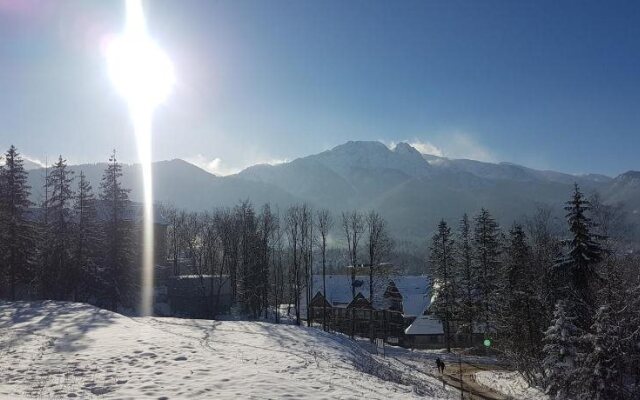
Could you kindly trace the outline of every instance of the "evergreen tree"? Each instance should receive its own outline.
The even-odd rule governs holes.
[[[432,312],[442,321],[445,335],[445,344],[448,352],[451,352],[451,324],[454,319],[454,305],[456,302],[456,285],[453,272],[455,268],[454,249],[454,243],[450,229],[446,222],[443,220],[439,223],[437,232],[432,236],[432,244],[430,248],[430,260],[434,282],[435,297],[431,305]]]
[[[634,381],[631,388],[632,394],[636,396],[631,398],[640,398],[640,285],[636,282],[628,286],[625,297],[627,300],[626,306],[620,317],[623,323],[624,335],[623,346],[627,356],[625,357],[626,367],[630,375],[634,377]]]
[[[101,277],[104,290],[103,295],[107,307],[112,310],[116,310],[120,304],[132,305],[131,296],[137,286],[138,274],[133,270],[131,242],[132,238],[130,223],[125,220],[126,213],[130,204],[128,196],[129,191],[121,186],[122,168],[117,161],[115,150],[111,156],[102,178],[100,197],[105,214],[105,220],[103,224],[104,249],[103,264],[104,270]]]
[[[583,333],[575,324],[576,316],[564,300],[560,300],[556,305],[551,325],[545,333],[544,359],[543,363],[547,374],[546,393],[556,400],[574,400],[580,392],[579,371],[581,356],[579,350],[582,345],[582,337]]]
[[[81,170],[79,177],[78,186],[75,198],[74,207],[74,213],[76,224],[73,239],[73,264],[72,281],[76,283],[73,286],[73,296],[75,301],[86,300],[89,295],[94,295],[98,290],[99,277],[97,260],[100,235],[97,214],[96,203],[91,184]]]
[[[606,303],[597,310],[592,328],[593,334],[589,335],[591,350],[585,360],[584,370],[586,383],[582,388],[582,398],[597,400],[620,399],[624,397],[622,374],[622,362],[625,356],[622,347],[622,331],[619,325],[620,321],[620,315]]]
[[[72,280],[71,272],[73,268],[71,264],[71,240],[72,232],[71,209],[73,194],[71,187],[73,173],[67,169],[66,161],[60,156],[58,160],[54,165],[45,184],[48,191],[48,196],[45,204],[48,216],[45,232],[48,244],[48,264],[43,274],[43,289],[46,297],[60,300],[65,299],[72,288],[77,282]]]
[[[0,226],[4,227],[8,222],[8,212],[4,194],[8,190],[5,181],[6,176],[4,164],[4,156],[0,153]],[[8,277],[7,267],[6,266],[8,251],[5,235],[0,230],[0,298],[7,296],[4,292],[5,281]]]
[[[467,336],[469,345],[472,344],[473,325],[476,320],[477,300],[476,286],[474,276],[471,226],[467,214],[464,214],[459,224],[459,229],[455,243],[455,247],[457,263],[455,265],[455,278],[458,284],[458,301],[455,305],[459,321],[459,331]]]
[[[479,298],[477,312],[478,316],[478,320],[481,324],[485,337],[494,331],[492,318],[495,313],[495,306],[498,301],[496,297],[498,288],[500,264],[500,231],[498,225],[495,220],[487,210],[482,209],[480,213],[475,219],[475,225],[473,241],[474,247],[474,261],[473,266]]]
[[[529,382],[535,383],[541,372],[537,362],[541,357],[542,350],[543,328],[546,324],[544,311],[536,292],[534,283],[537,278],[533,270],[531,250],[522,226],[516,224],[510,231],[508,244],[505,250],[505,259],[500,291],[500,301],[497,306],[498,310],[498,329],[500,346],[503,352],[513,363]]]
[[[33,226],[27,221],[26,214],[31,204],[29,199],[30,189],[27,183],[27,174],[23,166],[23,160],[13,144],[5,154],[5,166],[0,172],[0,179],[2,186],[0,193],[0,202],[2,206],[2,228],[0,232],[0,241],[4,250],[1,256],[3,258],[7,276],[8,293],[2,293],[3,296],[8,296],[12,300],[16,300],[17,287],[19,283],[30,284],[33,277],[32,262],[34,242]]]
[[[586,214],[590,209],[590,203],[586,200],[576,184],[572,198],[565,204],[566,216],[572,238],[563,242],[570,250],[557,261],[556,267],[565,283],[566,292],[564,296],[573,296],[576,304],[579,317],[578,324],[584,331],[590,328],[595,301],[594,290],[594,284],[597,279],[596,265],[602,260],[604,253],[598,242],[602,237],[591,232],[595,226]]]

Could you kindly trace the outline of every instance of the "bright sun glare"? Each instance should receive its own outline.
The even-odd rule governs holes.
[[[107,57],[109,74],[117,90],[126,100],[132,108],[147,112],[162,102],[168,96],[175,81],[173,66],[170,59],[150,37],[147,31],[141,0],[126,0],[126,7],[127,20],[124,33],[110,42],[107,48]]]
[[[151,162],[152,120],[154,108],[167,98],[175,81],[173,66],[169,58],[150,37],[148,34],[141,0],[126,0],[126,22],[124,34],[109,42],[106,53],[109,74],[118,92],[128,103],[137,143],[140,163],[142,167],[144,194],[142,279],[141,315],[151,315],[153,303],[153,283],[154,253],[152,175]]]

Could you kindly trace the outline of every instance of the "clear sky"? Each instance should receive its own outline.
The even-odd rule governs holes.
[[[177,82],[173,95],[155,114],[154,159],[185,158],[224,174],[257,162],[275,162],[322,151],[349,140],[408,141],[445,156],[509,162],[570,172],[596,172],[614,175],[640,166],[640,1],[343,1],[155,0],[145,2],[151,33],[175,62]],[[108,77],[101,44],[108,35],[121,31],[124,5],[117,1],[89,0],[0,0],[0,145],[3,149],[12,143],[33,159],[56,158],[60,153],[73,163],[103,161],[115,147],[124,162],[135,162],[137,153],[124,102],[117,96]]]

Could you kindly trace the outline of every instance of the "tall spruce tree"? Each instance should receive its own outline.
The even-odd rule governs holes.
[[[94,296],[99,290],[99,275],[97,258],[100,239],[100,231],[97,216],[96,201],[91,184],[81,170],[74,204],[75,232],[73,236],[73,265],[72,278],[75,283],[73,289],[74,301],[87,300],[90,296]]]
[[[0,193],[0,200],[2,211],[2,228],[0,232],[0,241],[4,251],[0,257],[3,258],[6,271],[6,283],[9,290],[2,290],[1,295],[12,300],[16,299],[18,284],[31,284],[33,276],[33,259],[34,233],[32,224],[27,220],[26,215],[31,203],[29,199],[30,189],[27,183],[27,174],[23,166],[23,161],[16,148],[12,144],[5,155],[5,166],[0,172],[0,179],[2,186]]]
[[[103,224],[104,249],[103,262],[104,271],[101,277],[105,290],[102,294],[104,305],[112,310],[117,310],[119,305],[132,305],[131,298],[137,285],[138,277],[133,268],[133,255],[131,245],[132,237],[130,221],[125,220],[126,213],[130,205],[128,196],[129,190],[121,187],[122,167],[117,161],[115,149],[102,176],[100,198],[105,216]]]
[[[443,324],[445,343],[448,352],[451,352],[451,326],[454,319],[454,306],[457,300],[454,270],[455,270],[454,243],[451,233],[451,229],[443,219],[439,224],[437,231],[432,238],[432,243],[430,247],[430,260],[434,282],[435,298],[431,306],[432,311]]]
[[[478,294],[478,306],[477,313],[481,328],[486,338],[494,331],[493,322],[493,317],[495,313],[496,298],[499,282],[500,260],[500,230],[496,221],[487,210],[483,208],[480,213],[475,218],[475,224],[473,241],[474,249],[473,248],[474,261],[473,265]]]
[[[66,299],[76,282],[72,278],[73,267],[71,261],[72,245],[72,235],[73,231],[71,209],[73,197],[71,186],[73,172],[67,169],[66,161],[60,155],[58,161],[54,164],[46,182],[48,194],[45,206],[48,214],[47,223],[45,227],[45,234],[48,239],[48,264],[43,272],[43,289],[45,297],[60,300]]]
[[[505,256],[500,289],[500,300],[497,305],[498,313],[497,317],[499,338],[499,343],[502,351],[530,383],[537,383],[542,369],[538,362],[541,358],[544,327],[547,323],[542,305],[535,290],[536,286],[534,282],[538,279],[533,269],[531,249],[528,245],[526,235],[521,225],[516,224],[509,232],[508,244],[505,249]]]
[[[590,328],[596,298],[595,293],[596,289],[594,286],[598,277],[596,270],[597,264],[602,260],[604,253],[598,241],[604,238],[592,232],[595,226],[587,215],[591,205],[584,197],[576,183],[572,197],[564,207],[567,212],[566,216],[571,237],[562,243],[568,247],[568,252],[558,260],[555,267],[565,285],[565,297],[571,297],[575,304],[579,317],[577,324],[585,331]]]
[[[468,345],[472,345],[473,332],[473,328],[476,316],[477,304],[476,281],[474,278],[473,257],[473,247],[471,226],[466,212],[459,222],[459,227],[455,244],[456,257],[457,261],[455,270],[456,280],[458,284],[458,301],[455,305],[459,321],[458,327],[459,333],[463,333],[467,337]]]

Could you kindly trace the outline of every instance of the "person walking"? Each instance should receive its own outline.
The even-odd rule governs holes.
[[[443,374],[445,369],[445,364],[439,357],[436,359],[436,363],[439,373],[442,374]]]

